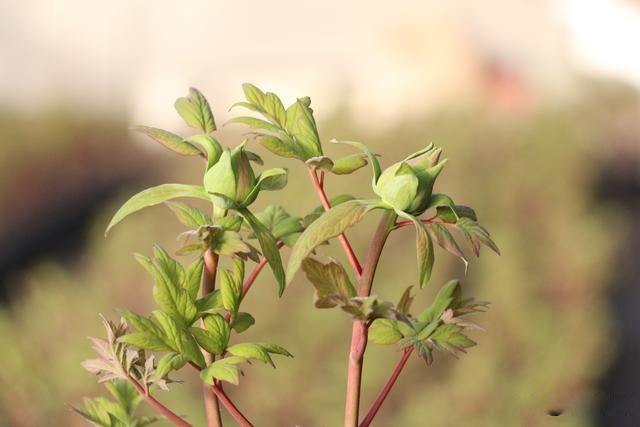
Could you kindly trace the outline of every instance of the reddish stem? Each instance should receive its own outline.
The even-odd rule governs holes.
[[[409,347],[404,349],[403,353],[391,375],[382,389],[363,420],[358,427],[368,427],[379,410],[381,406],[393,387],[411,354],[413,351],[414,347]]]
[[[255,281],[259,274],[266,265],[268,261],[264,256],[261,256],[259,262],[254,267],[252,271],[247,278],[244,283],[241,295],[243,299],[248,292]],[[280,241],[276,244],[279,250],[283,245],[284,247],[284,242]]]
[[[192,425],[187,422],[179,416],[177,415],[161,403],[145,390],[143,386],[139,383],[132,377],[129,374],[128,379],[130,382],[138,392],[146,401],[163,415],[171,422],[176,425],[182,427],[192,427]]]
[[[224,406],[238,424],[243,427],[254,427],[251,423],[240,411],[229,398],[224,391],[221,384],[211,386],[213,391],[219,400]]]
[[[362,275],[362,268],[345,234],[343,233],[339,235],[339,239],[350,262],[358,278]],[[326,212],[332,209],[323,187],[323,182],[320,182],[314,168],[308,168],[308,171],[315,189]]]
[[[427,219],[423,219],[419,220],[424,224],[448,224],[442,221],[435,221],[436,216]],[[394,229],[395,229],[407,226],[412,226],[413,222],[409,220],[405,220],[403,221],[397,222],[394,227]]]
[[[210,248],[204,253],[204,265],[202,283],[202,296],[208,295],[214,291],[217,271],[218,259],[218,254],[214,253]],[[219,406],[217,398],[210,388],[203,384],[203,398],[208,427],[221,427],[222,423]],[[202,350],[207,365],[211,364],[215,360],[215,356],[206,351]]]

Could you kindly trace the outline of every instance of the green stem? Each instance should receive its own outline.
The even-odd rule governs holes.
[[[353,320],[352,337],[348,362],[347,383],[347,390],[345,402],[345,410],[344,427],[358,427],[361,382],[364,354],[366,349],[368,327],[366,323],[360,320]],[[372,239],[362,272],[358,282],[358,296],[369,296],[370,294],[378,263],[385,243],[389,233],[393,230],[397,216],[393,211],[387,210],[383,215]]]

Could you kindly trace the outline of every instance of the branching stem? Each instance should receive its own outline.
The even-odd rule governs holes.
[[[340,241],[352,267],[358,278],[362,275],[362,268],[354,251],[345,234],[343,233],[338,236]],[[311,168],[307,168],[315,189],[325,210],[326,211],[330,210],[331,206],[324,190],[324,183],[319,180],[315,169]]]
[[[344,427],[354,427],[358,426],[361,382],[364,355],[368,338],[368,325],[360,320],[353,320],[351,343],[348,362],[347,383],[347,390],[345,402],[345,410]],[[363,270],[358,282],[358,296],[369,296],[378,264],[384,245],[389,234],[394,227],[397,216],[393,211],[385,211],[379,223],[369,247]]]
[[[229,398],[224,391],[221,384],[210,386],[213,392],[238,424],[243,427],[254,427],[251,423],[234,404]]]
[[[132,377],[128,376],[129,381],[143,398],[152,406],[163,415],[171,422],[176,425],[182,427],[192,427],[192,425],[187,422],[179,416],[177,415],[165,406],[144,389],[145,388]]]

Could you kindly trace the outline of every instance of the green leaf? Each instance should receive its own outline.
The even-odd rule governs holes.
[[[305,159],[305,154],[301,147],[297,146],[294,141],[286,137],[279,138],[271,135],[260,134],[255,136],[255,140],[272,153],[285,158],[290,158]]]
[[[239,385],[239,378],[242,372],[238,367],[237,364],[247,361],[244,358],[231,356],[215,361],[200,372],[200,376],[203,381],[208,384],[213,384],[215,380],[225,381],[235,385]]]
[[[448,252],[460,258],[464,262],[465,270],[466,271],[468,265],[468,261],[457,243],[452,235],[442,224],[433,223],[428,225],[428,229],[431,236],[435,239],[439,246],[440,246]]]
[[[197,313],[197,308],[195,304],[195,297],[186,289],[183,286],[185,274],[183,268],[174,260],[160,247],[155,247],[156,262],[154,266],[154,277],[155,285],[153,289],[153,297],[163,311],[188,326],[196,319]]]
[[[349,298],[356,296],[356,291],[342,265],[334,261],[324,264],[312,258],[308,257],[302,262],[302,269],[306,274],[308,279],[314,286],[316,290],[315,301],[316,308],[331,308],[337,305],[344,305]]]
[[[446,309],[452,305],[452,304],[461,299],[461,289],[459,281],[455,280],[451,280],[444,285],[439,291],[430,307],[422,312],[417,318],[421,322],[429,323],[440,318]]]
[[[156,370],[156,374],[159,379],[165,378],[171,371],[175,371],[180,369],[188,363],[189,359],[185,355],[176,353],[166,353],[163,357],[159,359]]]
[[[313,211],[304,217],[302,223],[304,228],[308,227],[311,223],[318,219],[325,211],[323,205],[318,205]],[[329,207],[334,207],[347,201],[356,199],[352,195],[346,194],[342,194],[332,198],[329,202]]]
[[[168,350],[168,347],[160,337],[143,332],[135,332],[122,336],[119,340],[119,342],[123,342],[138,348],[151,351],[163,351]]]
[[[105,232],[105,236],[108,234],[109,230],[125,218],[130,215],[144,208],[162,203],[175,198],[188,197],[211,201],[210,197],[203,187],[183,184],[165,184],[149,188],[140,192],[129,199],[116,213],[109,224]]]
[[[198,257],[189,265],[185,271],[183,284],[183,288],[187,291],[192,300],[196,300],[199,292],[203,268],[204,263],[202,257]]]
[[[437,212],[437,216],[444,221],[448,223],[456,223],[458,219],[458,215],[455,208],[455,204],[453,200],[448,196],[444,194],[432,194],[429,203],[428,208],[436,207]]]
[[[423,224],[418,219],[411,215],[397,210],[398,215],[412,221],[416,231],[416,253],[419,270],[419,279],[420,287],[424,288],[427,284],[431,276],[434,263],[434,253],[432,241]]]
[[[202,155],[201,151],[195,146],[176,134],[161,129],[145,126],[134,126],[132,130],[143,133],[172,151],[184,155]]]
[[[246,116],[236,117],[231,119],[226,123],[235,123],[244,124],[254,129],[259,129],[278,134],[283,130],[280,126],[274,125],[264,120],[252,117]]]
[[[281,296],[285,288],[285,275],[279,250],[276,239],[266,227],[246,208],[243,208],[238,211],[247,222],[253,231],[259,242],[264,256],[267,260],[275,276],[278,286],[278,295]]]
[[[376,156],[366,145],[359,142],[351,141],[339,141],[334,139],[329,142],[343,144],[347,144],[357,148],[361,150],[367,157],[372,166],[373,172],[372,187],[375,189],[376,184],[381,174],[381,169],[380,165]]]
[[[190,330],[196,340],[201,347],[210,353],[220,355],[224,353],[230,336],[230,327],[223,317],[218,314],[213,314],[203,316],[203,321],[205,329],[194,327],[190,328]]]
[[[222,301],[222,296],[220,291],[221,290],[217,289],[200,299],[196,300],[196,305],[199,314],[206,313],[213,313],[224,309]]]
[[[436,330],[430,337],[430,338],[437,346],[454,354],[458,351],[464,352],[464,349],[477,345],[477,344],[462,333],[462,327],[454,324],[444,324],[439,327]]]
[[[231,274],[228,270],[221,270],[219,273],[220,288],[222,304],[226,310],[233,314],[237,312],[240,302],[241,296],[242,284],[241,282],[239,287]]]
[[[280,205],[269,205],[262,211],[256,214],[256,216],[260,222],[264,224],[266,228],[270,231],[276,239],[280,239],[286,236],[302,231],[304,228],[301,223],[300,218],[291,216]]]
[[[223,150],[220,144],[216,139],[209,135],[196,135],[186,138],[190,142],[199,145],[204,149],[207,154],[207,170],[211,168],[219,159],[223,151]]]
[[[282,347],[278,345],[269,343],[257,343],[260,345],[268,352],[272,354],[277,354],[289,357],[293,357],[293,355],[285,349]]]
[[[181,223],[189,227],[197,228],[204,225],[212,224],[212,220],[209,215],[208,215],[199,209],[179,202],[166,202],[166,203],[176,216]]]
[[[286,129],[294,138],[304,155],[300,160],[306,161],[310,158],[315,157],[322,156],[322,151],[315,121],[313,117],[312,111],[308,104],[299,99],[286,109]]]
[[[287,183],[287,170],[282,168],[274,168],[263,171],[261,175],[257,179],[256,185],[254,187],[243,202],[244,207],[248,205],[256,198],[258,192],[263,190],[268,191],[276,191],[285,187]]]
[[[377,344],[387,345],[396,343],[404,337],[397,327],[398,322],[390,319],[376,319],[369,328],[368,333],[369,340]]]
[[[337,175],[341,175],[350,174],[367,165],[367,159],[360,154],[351,154],[353,155],[346,156],[333,161],[333,167],[331,168],[331,172]]]
[[[352,200],[333,207],[312,223],[300,236],[292,250],[287,270],[287,283],[290,283],[305,258],[319,245],[326,241],[343,233],[347,228],[356,224],[372,209],[381,208],[382,206],[378,200]]]
[[[177,111],[189,126],[201,130],[205,133],[209,133],[215,131],[216,129],[214,118],[209,105],[205,97],[195,88],[190,88],[188,97],[181,97],[176,100],[174,106]]]
[[[254,324],[255,324],[255,320],[251,314],[244,312],[239,312],[235,317],[231,326],[237,333],[241,333],[245,331],[249,328]]]
[[[231,354],[242,357],[246,359],[252,359],[259,360],[265,363],[269,364],[275,368],[273,361],[266,349],[259,344],[253,343],[240,343],[234,345],[227,348],[227,351]]]

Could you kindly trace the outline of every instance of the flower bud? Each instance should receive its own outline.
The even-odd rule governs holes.
[[[411,155],[404,160],[393,165],[385,170],[380,176],[375,187],[375,191],[383,200],[394,208],[417,216],[423,213],[428,207],[432,192],[434,183],[447,160],[440,161],[441,149],[431,145]]]
[[[237,203],[248,204],[253,200],[246,200],[256,185],[257,181],[243,143],[231,151],[227,150],[222,153],[218,162],[209,169],[206,174],[204,180],[205,187],[208,192],[221,195]],[[251,197],[255,199],[256,194]]]

